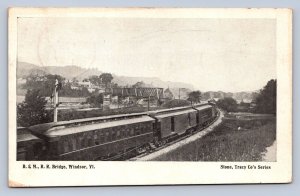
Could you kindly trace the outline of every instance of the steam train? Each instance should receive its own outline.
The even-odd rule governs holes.
[[[212,122],[218,116],[218,111],[213,103],[184,107],[180,107],[153,111],[146,113],[135,113],[131,114],[89,118],[51,123],[40,124],[26,128],[17,128],[17,160],[63,160],[67,161],[72,160],[82,161],[105,160],[118,160],[116,157],[130,156],[160,147],[171,141],[196,131]]]

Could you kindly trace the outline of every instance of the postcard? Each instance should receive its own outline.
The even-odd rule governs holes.
[[[8,87],[9,97],[9,187],[70,186],[165,185],[188,184],[288,183],[292,183],[292,10],[265,8],[261,9],[225,8],[212,9],[204,8],[10,8],[8,12],[9,18],[9,56],[8,69],[9,83]]]

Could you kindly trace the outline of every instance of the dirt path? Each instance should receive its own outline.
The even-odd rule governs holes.
[[[277,144],[276,140],[275,140],[272,145],[266,148],[266,152],[264,153],[263,154],[263,161],[269,162],[273,162],[276,161]]]
[[[194,135],[185,139],[171,145],[167,147],[155,152],[143,157],[134,159],[136,161],[150,161],[164,154],[172,151],[183,145],[187,144],[193,141],[197,140],[210,132],[214,130],[214,128],[222,122],[222,118],[224,117],[224,113],[220,111],[220,115],[217,121],[215,121],[212,125],[198,133],[197,133]]]

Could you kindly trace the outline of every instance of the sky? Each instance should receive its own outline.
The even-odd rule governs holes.
[[[30,63],[42,66],[58,66],[75,65],[86,68],[96,68],[103,72],[108,72],[119,75],[128,76],[157,77],[165,81],[182,82],[192,84],[195,89],[203,91],[220,90],[228,92],[251,91],[260,89],[266,84],[268,80],[276,78],[276,21],[271,19],[234,19],[168,18],[18,18],[18,61]]]

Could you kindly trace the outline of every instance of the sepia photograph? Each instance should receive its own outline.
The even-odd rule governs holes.
[[[146,170],[149,165],[153,168],[173,167],[206,169],[202,165],[213,166],[213,175],[206,181],[201,179],[190,181],[186,178],[192,174],[183,172],[183,176],[178,172],[178,181],[172,181],[170,176],[160,181],[144,179],[141,184],[171,184],[264,182],[260,178],[250,179],[251,171],[265,170],[264,176],[271,176],[266,171],[276,173],[285,164],[287,178],[274,177],[274,182],[288,182],[291,176],[291,99],[292,93],[291,76],[291,9],[171,9],[139,8],[115,9],[103,8],[95,9],[47,8],[12,8],[9,13],[10,20],[9,31],[9,114],[10,124],[9,128],[10,172],[16,168],[28,174],[32,172],[34,180],[27,186],[40,186],[38,174],[43,169],[53,174],[63,170],[66,179],[68,171],[81,169],[92,173],[93,169],[102,171],[111,166],[119,169],[138,166],[137,172]],[[239,178],[227,181],[225,177],[219,181],[214,179],[218,172],[237,172],[246,171],[244,181]],[[108,184],[106,185],[138,184],[138,177],[126,184],[127,175],[123,181],[95,181],[95,185]],[[63,184],[49,183],[45,186],[59,185],[93,185],[90,181],[85,184],[71,181]],[[17,181],[9,186],[24,186],[23,182]],[[22,172],[15,175],[20,179]]]

